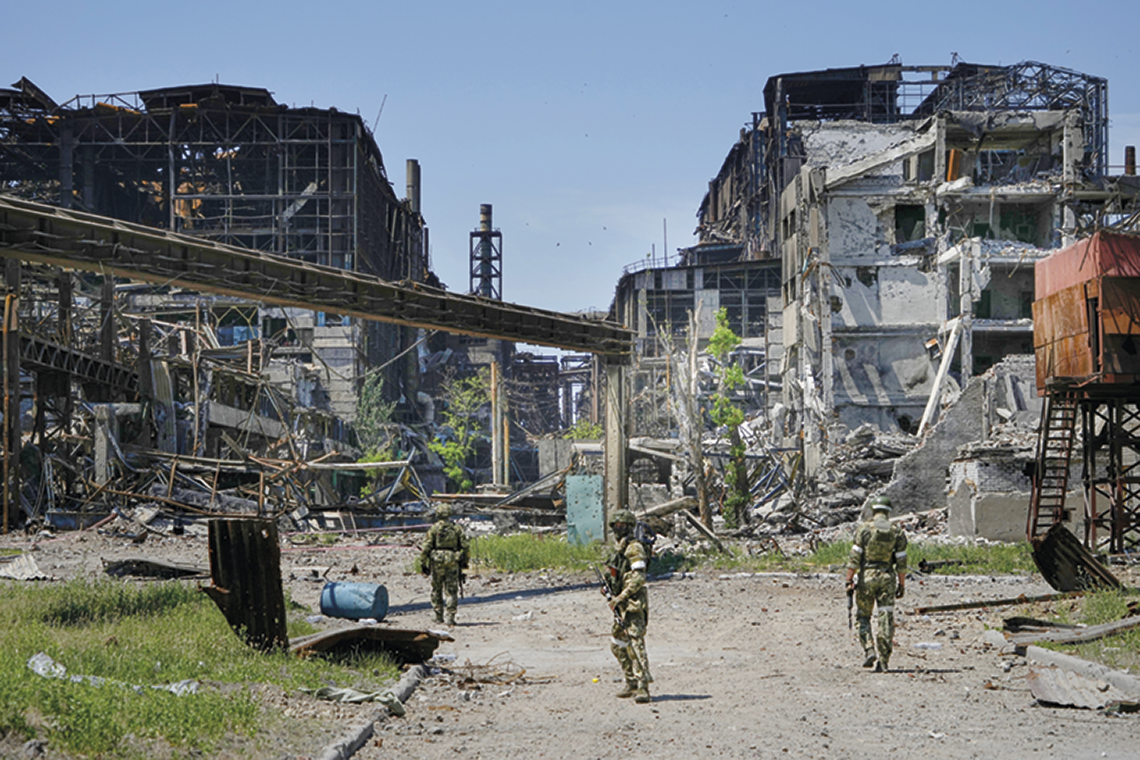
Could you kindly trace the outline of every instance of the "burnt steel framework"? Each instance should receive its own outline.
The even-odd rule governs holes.
[[[5,193],[202,237],[230,245],[287,255],[317,264],[374,274],[387,279],[422,279],[427,267],[418,229],[423,223],[393,192],[378,148],[360,116],[331,109],[289,108],[276,102],[267,90],[214,84],[152,90],[135,93],[76,97],[60,106],[35,95],[35,88],[25,78],[15,90],[0,90],[0,171]]]
[[[373,275],[389,281],[426,282],[430,278],[423,217],[392,190],[379,148],[360,115],[319,108],[292,108],[276,102],[269,90],[212,83],[115,94],[77,96],[60,105],[25,77],[8,89],[0,89],[0,193],[140,224],[232,246],[283,255],[311,264]],[[384,365],[386,395],[396,398],[414,379],[406,378],[395,358],[416,340],[412,331],[369,324],[350,376],[355,378],[364,365]]]

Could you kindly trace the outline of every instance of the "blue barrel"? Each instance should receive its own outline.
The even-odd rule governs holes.
[[[329,582],[323,588],[320,597],[320,613],[330,617],[344,618],[357,620],[369,618],[379,621],[385,617],[388,609],[388,594],[385,587],[378,584],[346,582]]]

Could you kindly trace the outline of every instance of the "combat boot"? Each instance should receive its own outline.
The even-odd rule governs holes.
[[[446,625],[451,626],[456,626],[455,617],[455,613],[449,611],[446,617]]]
[[[643,680],[638,682],[637,689],[634,696],[634,701],[637,703],[649,703],[651,699],[649,692],[647,683]]]
[[[632,697],[637,693],[638,685],[637,681],[631,681],[627,680],[623,689],[616,694],[615,696],[619,698],[628,698]]]
[[[875,668],[875,672],[888,672],[889,668],[887,659],[880,659],[876,664]]]
[[[873,650],[869,650],[865,652],[865,658],[862,666],[865,668],[870,668],[876,665],[876,656]]]
[[[444,623],[444,618],[442,610],[438,609],[435,612],[435,622],[440,624]]]

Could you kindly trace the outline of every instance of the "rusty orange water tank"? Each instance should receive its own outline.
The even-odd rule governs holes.
[[[1036,263],[1035,270],[1035,298],[1033,309],[1037,390],[1043,396],[1047,387],[1059,382],[1084,386],[1097,385],[1123,385],[1140,383],[1140,236],[1103,230]]]

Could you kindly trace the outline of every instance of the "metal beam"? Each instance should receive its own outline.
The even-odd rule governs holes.
[[[631,357],[633,332],[621,325],[432,288],[415,282],[392,283],[373,276],[304,262],[129,223],[0,195],[0,256],[67,268],[79,269],[192,290],[239,297],[269,305],[310,309],[364,319],[587,352],[607,357],[612,362],[627,363]]]

